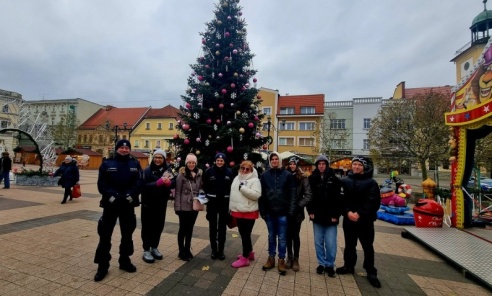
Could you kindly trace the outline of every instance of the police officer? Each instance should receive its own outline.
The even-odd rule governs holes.
[[[111,258],[110,250],[111,248],[111,238],[117,219],[119,218],[121,233],[121,241],[119,251],[119,268],[131,273],[136,272],[136,268],[131,262],[130,257],[134,251],[132,235],[136,227],[136,218],[134,208],[139,205],[139,192],[143,181],[142,176],[142,169],[139,162],[130,155],[131,145],[128,140],[124,139],[117,142],[115,149],[115,157],[104,160],[99,169],[99,174],[97,183],[99,192],[103,195],[100,204],[103,209],[103,213],[98,223],[99,243],[96,252],[94,262],[98,264],[97,272],[93,281],[101,281],[107,275]]]

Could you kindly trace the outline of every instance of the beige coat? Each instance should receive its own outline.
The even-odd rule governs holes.
[[[261,185],[256,169],[253,169],[252,173],[245,175],[239,174],[233,181],[231,188],[229,207],[230,210],[236,212],[251,212],[258,211],[258,200],[261,195]],[[242,181],[244,184],[239,190],[239,186]]]
[[[190,179],[186,178],[185,173],[185,167],[181,167],[176,181],[176,185],[174,201],[174,211],[193,211],[193,198],[198,196],[198,192],[202,190],[202,178],[203,172],[199,169],[197,174],[194,179]]]

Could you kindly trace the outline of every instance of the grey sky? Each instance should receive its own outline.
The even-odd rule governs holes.
[[[213,19],[214,4],[219,0],[66,0],[0,0],[0,89],[18,92],[27,100],[79,98],[120,107],[145,106],[160,107],[170,104],[177,106],[182,103],[180,95],[184,94],[191,68],[201,50],[201,38],[198,33],[205,30],[205,23]],[[405,80],[408,87],[456,85],[454,64],[450,62],[457,50],[470,41],[470,26],[474,17],[483,10],[482,0],[302,0],[241,0],[243,15],[248,25],[248,41],[255,56],[253,63],[257,71],[258,87],[278,89],[281,94],[325,94],[326,100],[349,100],[355,97],[391,97],[397,84]],[[492,9],[492,3],[488,3],[488,9]]]

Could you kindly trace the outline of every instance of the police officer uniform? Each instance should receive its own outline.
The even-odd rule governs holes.
[[[98,265],[98,270],[94,278],[95,282],[103,279],[107,273],[109,268],[111,257],[110,251],[111,247],[111,238],[117,219],[119,219],[121,234],[121,239],[119,251],[119,262],[120,268],[128,272],[135,272],[136,268],[131,262],[130,257],[134,251],[132,235],[136,227],[136,218],[134,208],[139,205],[139,195],[142,184],[142,169],[139,162],[129,154],[129,150],[123,149],[119,150],[122,146],[126,146],[131,149],[131,143],[127,140],[123,139],[118,142],[115,148],[116,152],[114,158],[105,159],[99,169],[99,174],[97,183],[99,192],[103,195],[99,205],[103,208],[103,216],[99,219],[97,231],[100,237],[94,260]]]

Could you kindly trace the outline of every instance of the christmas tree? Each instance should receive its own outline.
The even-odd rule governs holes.
[[[226,153],[228,166],[233,167],[246,159],[251,160],[255,164],[261,161],[261,156],[253,151],[267,142],[260,132],[260,125],[263,114],[258,110],[261,100],[256,87],[257,80],[254,76],[257,71],[252,68],[252,61],[253,55],[246,40],[246,26],[238,0],[221,0],[219,4],[215,4],[215,18],[206,24],[206,31],[202,33],[201,52],[195,64],[190,65],[193,71],[188,79],[188,89],[182,97],[185,105],[180,107],[180,120],[176,126],[183,134],[176,134],[170,142],[177,152],[178,164],[183,165],[187,154],[191,152],[198,156],[198,165],[203,168],[210,166],[214,163],[214,157],[217,152]]]

